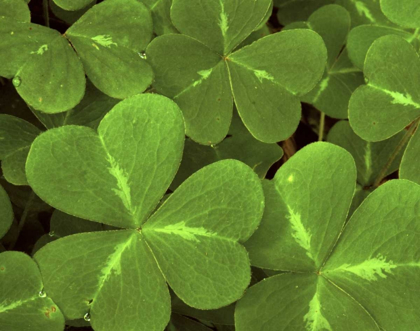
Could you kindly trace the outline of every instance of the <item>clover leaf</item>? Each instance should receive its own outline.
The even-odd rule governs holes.
[[[420,117],[420,94],[418,88],[420,81],[420,59],[415,49],[406,40],[394,35],[387,35],[376,40],[368,50],[364,65],[364,74],[368,83],[355,90],[349,102],[349,120],[354,132],[366,141],[377,141],[384,140],[403,130],[408,125]]]
[[[143,92],[151,83],[153,75],[151,68],[141,55],[152,36],[152,19],[149,10],[137,0],[114,0],[101,3],[92,7],[62,35],[57,31],[31,23],[22,23],[7,17],[0,17],[0,57],[13,60],[0,63],[0,75],[9,78],[13,78],[13,83],[23,99],[33,108],[49,113],[58,113],[74,108],[82,99],[85,89],[85,72],[96,87],[109,96],[120,99]]]
[[[319,110],[334,118],[347,118],[348,108],[348,102],[352,93],[359,85],[363,84],[363,74],[357,69],[350,65],[347,57],[347,53],[343,48],[345,44],[350,27],[350,17],[348,12],[343,7],[336,5],[327,5],[314,12],[308,19],[306,23],[307,27],[318,33],[323,39],[326,45],[328,53],[328,57],[326,69],[323,77],[320,83],[308,94],[301,97],[302,101],[312,104]]]
[[[380,5],[382,11],[389,20],[401,26],[411,28],[420,28],[420,9],[418,5],[418,1],[414,0],[380,0]]]
[[[86,7],[94,1],[95,0],[53,0],[56,5],[63,9],[67,11],[74,11],[82,9]]]
[[[47,295],[43,290],[43,285],[40,272],[36,264],[28,255],[18,252],[8,251],[0,254],[0,324],[3,330],[36,331],[60,331],[64,329],[64,318],[59,308]]]
[[[6,234],[10,227],[13,221],[13,211],[11,203],[8,195],[2,186],[0,186],[0,238],[1,238]]]
[[[287,25],[296,22],[302,21],[306,21],[312,13],[320,8],[325,5],[333,4],[335,0],[274,0],[274,6],[278,8],[277,17],[279,21],[283,25]]]
[[[326,56],[325,46],[320,36],[309,30],[294,30],[273,34],[258,40],[251,45],[235,50],[238,45],[259,27],[271,5],[271,1],[267,0],[258,1],[248,0],[240,2],[229,0],[206,2],[199,1],[193,4],[186,0],[174,0],[171,9],[172,22],[181,34],[177,35],[164,35],[154,39],[149,45],[146,51],[148,59],[155,73],[154,87],[160,93],[174,99],[183,111],[186,123],[186,133],[191,139],[202,144],[210,145],[220,142],[228,132],[232,116],[233,99],[243,122],[254,137],[264,142],[271,143],[286,139],[295,131],[300,119],[300,107],[299,96],[309,92],[321,78],[325,66]]]
[[[20,22],[30,22],[31,18],[29,9],[27,4],[22,0],[0,0],[0,16],[10,18]]]
[[[28,185],[27,182],[25,172],[25,163],[32,142],[41,132],[39,129],[30,123],[24,120],[14,116],[4,114],[0,114],[0,138],[1,142],[0,149],[0,159],[2,162],[3,175],[7,181],[15,185]]]
[[[379,330],[383,329],[408,330],[417,328],[420,319],[415,310],[420,301],[417,289],[419,261],[419,244],[420,212],[417,205],[420,195],[420,185],[404,180],[389,181],[370,194],[345,225],[347,214],[353,195],[357,170],[350,154],[338,146],[326,143],[316,143],[305,147],[296,154],[278,171],[273,180],[265,182],[266,210],[260,227],[246,244],[253,265],[287,272],[266,279],[249,289],[244,297],[236,305],[235,319],[237,330],[278,330],[278,325],[300,330]]]
[[[418,166],[420,159],[420,131],[417,127],[417,129],[413,136],[410,140],[402,158],[400,167],[399,176],[403,179],[407,179],[420,184],[420,171]]]
[[[379,1],[375,0],[336,0],[335,3],[344,7],[350,12],[352,24],[353,27],[358,26],[364,24],[392,25],[384,15],[380,7]]]
[[[250,237],[258,225],[264,208],[264,198],[259,178],[248,166],[236,160],[226,160],[213,163],[192,175],[156,209],[157,205],[174,177],[181,160],[184,140],[184,125],[181,111],[175,103],[162,96],[147,94],[134,96],[119,103],[101,121],[97,133],[89,128],[70,125],[50,130],[37,137],[31,147],[26,166],[28,181],[36,193],[51,205],[73,216],[116,226],[122,230],[82,233],[61,238],[41,248],[35,255],[45,281],[45,289],[60,307],[67,319],[77,319],[86,315],[95,330],[133,329],[140,330],[163,330],[170,318],[170,298],[166,282],[185,303],[198,309],[213,309],[228,305],[241,297],[250,281],[250,267],[247,251],[239,244]],[[54,181],[44,181],[53,175]]]

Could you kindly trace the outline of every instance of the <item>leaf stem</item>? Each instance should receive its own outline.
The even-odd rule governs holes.
[[[44,16],[45,24],[47,27],[50,27],[49,16],[49,5],[48,1],[50,0],[43,0],[43,12]]]
[[[18,227],[17,233],[14,239],[11,243],[9,247],[9,250],[13,250],[14,247],[25,224],[26,222],[27,217],[30,210],[30,208],[35,197],[35,194],[32,190],[29,196],[29,197],[22,214],[19,222]]]
[[[323,141],[324,132],[325,124],[325,114],[324,112],[320,112],[320,119],[319,130],[319,134],[318,141]]]
[[[372,186],[375,189],[379,186],[384,177],[385,177],[388,170],[400,152],[401,150],[406,144],[411,137],[414,132],[419,125],[420,121],[420,117],[418,119],[414,121],[401,140],[395,149],[393,153],[379,173]]]

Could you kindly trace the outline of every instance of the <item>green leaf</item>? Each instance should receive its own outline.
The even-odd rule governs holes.
[[[206,326],[191,319],[186,317],[175,314],[173,314],[171,318],[170,324],[168,326],[167,330],[170,331],[210,331],[213,330],[206,327]]]
[[[102,224],[96,222],[92,222],[79,218],[69,215],[59,211],[60,210],[55,210],[52,214],[50,224],[50,231],[49,235],[55,238],[59,238],[79,233],[101,231],[104,229]]]
[[[257,28],[271,7],[271,0],[262,0],[258,1],[246,0],[239,3],[233,0],[206,1],[202,0],[192,2],[188,0],[173,0],[171,11],[171,18],[175,26],[181,33],[194,38],[206,45],[211,49],[222,55],[228,54]]]
[[[262,268],[287,271],[312,272],[319,268],[327,257],[335,242],[346,217],[355,189],[356,170],[353,159],[349,153],[340,147],[327,143],[316,143],[307,146],[298,152],[279,169],[272,181],[264,181],[264,189],[266,200],[266,207],[261,225],[256,232],[245,245],[249,252],[252,265]]]
[[[66,112],[55,114],[48,114],[31,109],[47,129],[49,129],[66,125],[80,125],[90,127],[96,130],[101,120],[119,101],[119,100],[112,98],[101,92],[87,79],[86,91],[84,96],[80,103],[74,108]]]
[[[141,56],[152,36],[153,24],[149,9],[138,0],[115,0],[102,2],[89,10],[73,25],[67,30],[66,35],[79,55],[89,78],[98,89],[112,97],[122,99],[142,92],[152,83],[153,73],[149,65]]]
[[[420,131],[418,127],[413,136],[410,140],[406,149],[403,156],[400,167],[399,176],[402,179],[407,179],[420,184],[420,170],[418,166],[420,159]]]
[[[4,18],[4,17],[12,19],[20,22],[24,22],[28,23],[31,21],[31,17],[29,9],[27,3],[22,0],[0,0],[0,16]]]
[[[372,315],[381,329],[408,330],[417,328],[420,318],[415,312],[417,307],[420,303],[420,298],[416,290],[418,281],[419,260],[418,253],[420,248],[418,239],[420,214],[418,207],[418,202],[420,198],[420,188],[417,184],[402,180],[394,180],[386,183],[369,195],[365,201],[353,215],[345,229],[331,257],[326,264],[322,271],[323,275],[356,300]]]
[[[152,13],[153,23],[154,30],[157,35],[160,35],[170,33],[178,33],[177,29],[176,29],[172,23],[170,15],[170,9],[172,4],[172,0],[141,0],[150,9]]]
[[[278,8],[277,17],[279,21],[282,25],[288,25],[295,22],[302,21],[306,21],[313,12],[325,5],[328,5],[334,3],[334,0],[274,0],[274,5]]]
[[[58,6],[65,10],[70,11],[74,11],[79,10],[86,7],[95,0],[53,0],[57,6]]]
[[[363,69],[366,55],[370,47],[375,40],[383,36],[390,35],[394,35],[399,36],[404,39],[411,43],[418,45],[418,41],[413,33],[394,27],[383,26],[375,25],[360,25],[349,32],[347,43],[347,47],[349,56],[354,65],[360,69]]]
[[[406,40],[394,35],[387,35],[376,40],[370,48],[367,54],[364,66],[364,73],[368,84],[360,87],[353,93],[349,103],[349,116],[350,124],[357,135],[368,141],[378,141],[387,139],[401,131],[414,120],[420,116],[420,94],[418,88],[420,81],[420,59],[414,48]]]
[[[245,249],[238,242],[244,242],[252,235],[260,221],[264,207],[264,199],[259,178],[249,167],[236,160],[224,160],[207,166],[188,178],[163,204],[145,225],[142,231],[152,250],[167,281],[176,294],[188,305],[200,309],[215,309],[229,304],[239,299],[250,282],[250,271],[248,255]],[[184,286],[187,279],[190,286]]]
[[[420,185],[404,180],[392,180],[382,185],[367,197],[343,228],[347,211],[354,187],[355,171],[349,154],[338,147],[323,143],[316,143],[306,147],[294,155],[279,171],[272,182],[266,185],[266,210],[261,226],[247,244],[248,248],[254,239],[254,246],[250,248],[251,262],[257,261],[290,272],[268,278],[249,289],[244,297],[236,304],[235,322],[237,331],[278,330],[278,325],[297,330],[411,330],[417,328],[420,318],[415,312],[420,301],[417,290],[420,246],[418,238],[420,214],[418,203],[420,196]],[[331,242],[319,246],[325,253],[315,268],[308,267],[308,257],[300,260],[303,243],[307,243],[306,247],[318,238]],[[305,200],[301,208],[303,216],[298,218],[296,211],[287,218],[283,216],[288,197],[292,203],[300,202],[303,196]],[[281,205],[275,197],[276,189],[281,191],[285,204]],[[283,231],[295,218],[295,232]],[[325,232],[319,236],[312,232],[324,227]],[[341,182],[333,182],[332,178],[341,178]],[[324,173],[329,173],[330,179],[323,178]],[[258,235],[265,240],[256,241]],[[314,257],[313,251],[305,249]],[[283,245],[275,246],[280,240]],[[259,231],[266,230],[265,236]],[[314,153],[309,156],[312,147]]]
[[[2,166],[3,174],[7,181],[15,185],[28,185],[27,182],[25,172],[25,164],[30,147],[33,141],[41,132],[40,130],[28,122],[17,117],[0,114],[0,159],[2,162]]]
[[[12,206],[8,195],[1,185],[0,187],[0,239],[6,234],[10,227],[13,221],[13,217],[14,217]]]
[[[341,68],[340,65],[343,61],[347,61],[347,52],[341,50],[345,44],[350,27],[350,17],[348,12],[343,7],[336,5],[328,5],[319,9],[309,17],[307,24],[311,29],[321,35],[327,47],[328,55],[327,67],[321,82],[308,94],[303,97],[302,101],[313,104],[316,108],[330,116],[336,118],[347,118],[348,104],[351,94],[355,89],[363,83],[363,74],[354,68]]]
[[[88,2],[90,2],[87,6],[77,10],[73,11],[69,11],[62,8],[57,5],[54,1],[55,0],[49,0],[49,6],[53,14],[58,18],[71,25],[72,24],[76,22],[83,14],[93,6],[96,4],[96,0],[92,0]],[[71,3],[75,3],[72,0]]]
[[[352,25],[353,27],[364,24],[372,24],[387,25],[391,25],[391,24],[382,12],[380,6],[379,1],[375,0],[335,0],[335,3],[344,7],[350,12]]]
[[[72,108],[78,104],[83,96],[85,88],[85,78],[82,66],[77,56],[64,37],[57,31],[42,26],[29,23],[19,23],[6,18],[0,18],[0,57],[14,60],[0,62],[0,77],[13,78],[13,82],[18,92],[27,104],[38,110],[50,113],[59,113]]]
[[[417,1],[413,0],[380,0],[381,9],[387,18],[391,21],[401,26],[409,28],[420,28],[420,8]]]
[[[130,97],[116,105],[101,122],[97,133],[90,128],[77,126],[66,126],[49,130],[38,137],[32,145],[26,166],[28,181],[36,193],[49,204],[71,215],[120,227],[137,228],[145,221],[163,195],[175,175],[181,159],[184,139],[184,130],[181,112],[175,103],[160,95],[147,94]],[[52,175],[55,180],[51,181]]]
[[[40,273],[37,266],[31,258],[24,253],[8,251],[0,254],[0,324],[4,330],[13,331],[59,331],[64,329],[64,318],[59,308],[43,291],[43,286]]]
[[[393,155],[405,136],[405,132],[401,132],[387,140],[379,142],[369,142],[365,141],[355,134],[347,121],[341,121],[334,125],[329,132],[328,137],[328,141],[337,145],[347,150],[353,157],[356,163],[357,171],[357,177],[358,183],[364,187],[368,187],[372,185],[379,175],[385,177],[397,170],[404,152],[405,145],[399,150],[397,156]],[[386,172],[381,174],[383,168],[387,168]],[[395,156],[391,164],[387,163]]]
[[[45,278],[45,288],[48,294],[53,297],[62,310],[66,318],[74,319],[83,317],[86,313],[90,314],[92,327],[96,330],[109,330],[113,329],[132,330],[162,330],[169,320],[170,312],[170,297],[165,281],[143,236],[135,230],[123,230],[119,231],[84,233],[65,237],[48,244],[35,254],[35,258]],[[71,284],[71,288],[63,291],[63,284]]]
[[[266,144],[259,141],[254,138],[243,125],[238,115],[235,113],[233,118],[228,137],[218,145],[214,146],[203,146],[186,139],[184,150],[183,159],[179,170],[171,186],[171,189],[178,187],[182,182],[196,171],[207,165],[220,160],[227,159],[236,159],[241,161],[249,166],[263,179],[270,167],[283,156],[283,150],[276,144]]]
[[[147,54],[156,76],[154,86],[158,92],[172,98],[182,109],[186,125],[186,133],[192,139],[200,143],[209,145],[221,142],[228,132],[232,116],[233,103],[229,84],[228,71],[220,56],[201,43],[189,37],[182,35],[164,35],[153,40],[147,48]]]
[[[300,120],[300,103],[298,97],[312,90],[319,81],[325,68],[326,52],[325,46],[320,36],[313,31],[303,30],[289,30],[271,35],[258,40],[251,45],[243,48],[229,56],[227,63],[229,71],[233,94],[238,111],[246,127],[256,139],[269,143],[287,139],[295,130]],[[283,54],[279,58],[278,54]],[[305,66],[300,65],[305,62]]]

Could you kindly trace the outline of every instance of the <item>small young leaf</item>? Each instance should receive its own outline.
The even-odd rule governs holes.
[[[55,0],[47,0],[49,1],[49,5],[52,12],[58,18],[62,20],[71,25],[72,24],[76,22],[82,15],[94,5],[95,5],[97,0],[92,0],[87,6],[77,10],[73,11],[69,11],[62,8],[57,5],[54,1]]]
[[[151,84],[153,75],[152,70],[145,60],[141,58],[140,53],[144,51],[152,36],[153,24],[149,9],[138,0],[115,0],[102,2],[89,10],[73,25],[67,30],[66,35],[79,55],[88,76],[95,86],[105,93],[112,97],[122,99],[142,92]]]
[[[414,48],[406,41],[400,37],[393,35],[387,35],[376,40],[370,48],[367,54],[364,66],[364,72],[367,84],[360,87],[353,93],[349,103],[349,116],[350,124],[357,135],[368,141],[379,141],[387,139],[401,131],[414,120],[420,116],[420,93],[418,87],[420,83],[420,59]]]
[[[133,96],[120,102],[104,118],[98,128],[98,133],[88,127],[66,126],[49,130],[38,137],[33,143],[26,166],[28,181],[36,193],[51,205],[71,215],[120,227],[137,228],[145,221],[163,195],[175,175],[181,160],[184,137],[182,114],[176,104],[164,97],[151,94]],[[51,175],[55,180],[51,181]]]
[[[156,34],[159,35],[170,33],[178,33],[177,29],[176,29],[172,23],[170,15],[170,9],[172,4],[172,0],[142,0],[143,3],[150,9],[152,13],[153,23],[153,27]]]
[[[401,162],[399,174],[400,178],[407,179],[420,184],[420,171],[419,167],[420,161],[420,131],[418,127],[414,135],[410,140]]]
[[[38,267],[30,257],[23,253],[8,251],[0,254],[0,324],[2,329],[10,331],[60,331],[64,329],[64,318],[59,308],[47,295],[44,291],[41,276]]]
[[[277,17],[279,21],[282,25],[288,25],[292,23],[302,21],[306,21],[311,14],[321,7],[326,5],[333,4],[335,0],[274,0],[274,5],[278,8]]]
[[[10,227],[13,221],[13,211],[11,203],[8,195],[1,185],[0,188],[0,239],[6,234]]]

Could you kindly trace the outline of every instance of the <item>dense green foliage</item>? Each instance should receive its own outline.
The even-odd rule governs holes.
[[[418,287],[420,277],[420,4],[415,0],[0,0],[0,331],[55,331],[70,330],[121,331],[270,331],[289,330],[334,331],[375,330],[420,330],[420,293]]]

